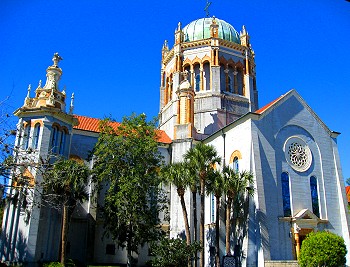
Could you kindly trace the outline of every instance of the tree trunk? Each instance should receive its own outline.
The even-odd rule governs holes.
[[[200,191],[201,189],[200,196],[201,203],[200,218],[200,242],[202,247],[200,251],[200,267],[204,267],[204,220],[205,202],[205,181],[203,177],[201,177],[200,180]]]
[[[230,230],[231,228],[230,221],[232,198],[228,197],[226,209],[226,236],[225,240],[226,250],[226,255],[231,255],[230,250]]]
[[[131,267],[132,265],[132,257],[131,253],[132,253],[131,249],[131,245],[132,231],[132,226],[133,225],[129,224],[129,236],[127,240],[127,267]]]
[[[186,244],[189,246],[191,244],[190,229],[189,230],[188,216],[186,207],[184,197],[184,189],[178,189],[178,195],[179,195],[182,208],[184,220],[185,225],[186,239]]]
[[[197,198],[197,191],[195,190],[196,191],[192,191],[193,207],[193,220],[194,230],[193,241],[197,241],[198,234],[197,231]],[[194,259],[194,267],[197,267],[197,252]]]
[[[68,225],[68,207],[66,203],[63,206],[63,215],[62,222],[61,241],[61,264],[64,265],[65,265],[66,257],[66,245],[67,241]]]
[[[219,219],[220,213],[220,196],[216,196],[216,222],[215,226],[216,234],[216,267],[220,267],[220,244],[219,246],[220,238],[220,229],[219,225],[220,217]]]

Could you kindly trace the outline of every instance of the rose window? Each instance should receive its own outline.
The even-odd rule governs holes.
[[[288,139],[285,145],[285,154],[287,162],[289,163],[291,167],[297,171],[302,172],[306,171],[311,166],[312,158],[311,152],[309,148],[306,144],[302,139],[295,137],[291,137],[293,138]]]

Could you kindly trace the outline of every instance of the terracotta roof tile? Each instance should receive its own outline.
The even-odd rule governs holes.
[[[281,95],[281,96],[269,103],[263,107],[255,111],[254,113],[261,114],[264,112],[273,105],[277,102],[282,98],[285,96],[283,95]]]
[[[99,119],[87,117],[86,116],[74,115],[74,117],[78,119],[79,123],[78,125],[74,126],[74,129],[99,133],[100,132],[99,127],[99,123],[101,120]],[[160,130],[156,130],[156,131],[158,135],[158,142],[168,144],[169,144],[173,141],[170,138],[164,131]],[[112,125],[115,129],[121,124],[117,122],[113,122]]]
[[[348,203],[350,203],[350,186],[346,186],[346,192]]]

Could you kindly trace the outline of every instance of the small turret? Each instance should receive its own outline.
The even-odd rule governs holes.
[[[250,37],[247,31],[246,30],[245,26],[243,24],[242,31],[240,33],[240,38],[242,47],[243,46],[248,47],[250,46],[250,42],[249,41]]]
[[[212,38],[218,38],[219,30],[218,31],[219,26],[216,21],[215,16],[214,16],[212,20],[212,22],[210,26],[210,33]]]
[[[175,44],[179,44],[183,42],[184,40],[184,34],[181,28],[181,21],[180,23],[179,21],[178,26],[175,32]]]

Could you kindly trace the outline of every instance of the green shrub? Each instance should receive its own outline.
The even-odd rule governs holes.
[[[344,266],[346,262],[346,256],[347,250],[343,238],[335,234],[328,232],[323,231],[321,232],[313,232],[307,235],[306,239],[303,241],[302,246],[299,257],[299,263],[300,267],[317,267],[319,266],[336,267]]]
[[[182,267],[187,266],[188,262],[194,258],[196,254],[200,249],[201,247],[199,243],[195,242],[187,247],[186,241],[179,238],[175,239],[164,238],[157,243],[152,244],[151,249],[152,253],[151,253],[154,257],[151,261],[151,267]]]
[[[50,262],[48,263],[44,263],[43,267],[65,267],[59,262]]]

